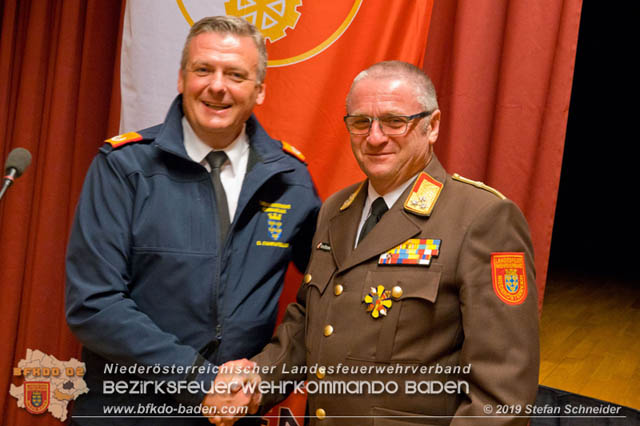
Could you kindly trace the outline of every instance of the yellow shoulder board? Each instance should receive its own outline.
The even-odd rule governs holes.
[[[443,184],[435,179],[425,172],[421,172],[416,180],[410,193],[404,204],[404,209],[420,216],[429,216],[433,209],[440,194]]]
[[[487,185],[482,182],[469,179],[463,177],[456,173],[455,172],[452,176],[453,179],[461,182],[469,184],[492,193],[502,199],[507,199],[504,195],[497,190]]]
[[[281,141],[283,150],[293,156],[299,160],[304,163],[306,160],[305,156],[296,148],[293,146],[287,143],[288,142]]]
[[[129,132],[111,138],[104,141],[111,144],[113,148],[116,148],[131,142],[139,141],[143,139],[142,135],[135,132]]]
[[[353,202],[360,191],[364,185],[365,181],[364,181],[360,183],[360,184],[357,188],[348,198],[342,205],[340,208],[340,212],[348,208]]]

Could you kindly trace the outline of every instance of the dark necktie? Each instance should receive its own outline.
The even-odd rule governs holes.
[[[378,222],[383,215],[389,210],[383,198],[379,196],[372,204],[371,213],[365,222],[363,226],[358,240],[358,245],[364,238]]]
[[[221,244],[223,243],[226,237],[230,224],[228,205],[225,191],[220,178],[221,167],[228,158],[224,151],[212,151],[207,155],[206,159],[211,167],[211,172],[210,174],[214,190],[217,208]]]

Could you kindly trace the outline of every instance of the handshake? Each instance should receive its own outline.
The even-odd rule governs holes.
[[[208,417],[210,423],[220,426],[229,426],[248,413],[253,414],[257,413],[262,398],[257,386],[261,380],[259,375],[251,372],[256,364],[246,359],[242,359],[228,362],[222,365],[210,391],[205,397],[202,403],[203,408],[202,412]]]

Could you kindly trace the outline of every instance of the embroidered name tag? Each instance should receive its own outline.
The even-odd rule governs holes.
[[[395,265],[399,264],[408,265],[421,265],[426,266],[430,265],[431,259],[439,255],[439,249],[442,241],[438,239],[410,239],[379,256],[378,264],[383,265]]]
[[[329,252],[331,251],[331,247],[328,243],[324,242],[321,242],[317,244],[316,249],[324,251]]]

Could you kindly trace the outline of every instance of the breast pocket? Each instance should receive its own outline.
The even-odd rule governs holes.
[[[428,345],[427,337],[434,324],[434,318],[436,314],[435,303],[438,297],[441,274],[441,266],[433,263],[429,268],[415,267],[391,267],[386,270],[368,271],[362,289],[362,324],[350,347],[348,358],[356,360],[385,363],[395,362],[420,363],[427,359],[424,348]],[[376,308],[375,301],[382,299],[387,300],[386,314],[372,314]]]
[[[336,270],[335,264],[329,253],[314,253],[303,279],[303,285],[307,286],[306,293],[305,340],[307,352],[312,352],[315,345],[319,344],[322,330],[319,324],[321,324],[326,315],[327,304],[324,304],[320,301],[326,290]]]

